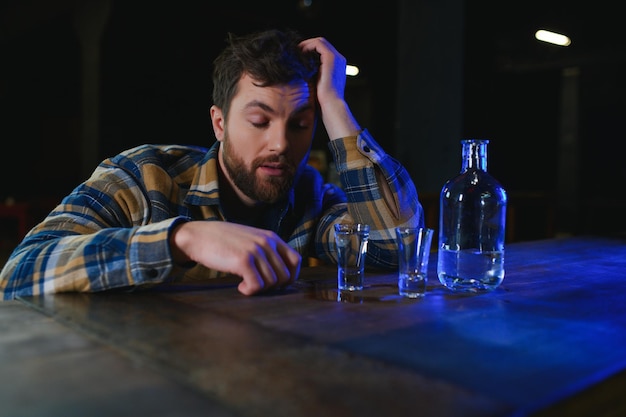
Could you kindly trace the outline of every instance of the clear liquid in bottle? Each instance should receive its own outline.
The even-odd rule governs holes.
[[[460,174],[447,182],[442,189],[440,197],[440,214],[438,260],[437,270],[439,281],[450,290],[462,292],[480,292],[493,290],[501,284],[504,278],[505,230],[507,195],[500,183],[487,172],[487,148],[488,140],[472,140],[462,140],[462,169]]]

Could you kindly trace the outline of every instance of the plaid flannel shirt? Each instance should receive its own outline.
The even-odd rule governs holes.
[[[0,273],[0,293],[5,300],[24,295],[72,291],[92,292],[129,287],[153,286],[161,283],[204,280],[225,275],[199,265],[181,266],[173,263],[169,242],[170,233],[178,223],[192,220],[221,221],[225,220],[219,201],[216,142],[209,150],[199,147],[172,145],[144,145],[129,150],[102,162],[87,181],[75,188],[40,224],[33,228],[16,248]],[[261,227],[272,229],[305,258],[312,256],[331,263],[336,262],[332,233],[333,224],[344,221],[353,221],[370,224],[367,265],[383,268],[397,268],[397,254],[394,227],[423,225],[423,211],[414,185],[406,169],[381,149],[366,129],[357,136],[330,141],[329,146],[342,187],[324,182],[318,171],[308,165],[286,201],[272,208],[273,218]],[[387,181],[392,192],[392,201],[385,201],[377,181]]]

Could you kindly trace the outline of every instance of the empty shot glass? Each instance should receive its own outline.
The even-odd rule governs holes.
[[[398,246],[398,289],[400,295],[410,298],[415,298],[424,297],[426,290],[428,264],[432,239],[434,233],[434,229],[424,228],[396,227],[396,238]]]
[[[353,223],[351,224],[343,223],[334,225],[334,231],[338,262],[338,289],[351,291],[362,290],[364,285],[364,270],[367,247],[369,236],[369,226],[365,224]]]

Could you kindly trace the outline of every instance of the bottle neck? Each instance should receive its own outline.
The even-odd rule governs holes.
[[[480,140],[472,139],[470,140],[462,140],[462,168],[461,172],[465,172],[469,169],[475,169],[487,171],[487,148],[488,140]]]

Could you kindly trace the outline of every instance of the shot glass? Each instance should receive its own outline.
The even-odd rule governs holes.
[[[399,264],[398,273],[398,287],[400,295],[410,298],[419,298],[424,296],[426,291],[428,265],[432,238],[434,233],[434,229],[424,228],[396,227],[396,237],[398,248],[398,260]]]
[[[338,289],[352,291],[362,290],[364,285],[364,270],[367,247],[369,236],[369,226],[365,224],[344,224],[335,224],[334,228],[335,242],[338,260]]]

